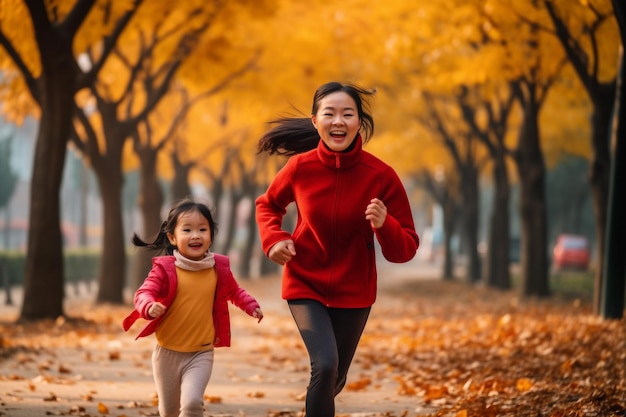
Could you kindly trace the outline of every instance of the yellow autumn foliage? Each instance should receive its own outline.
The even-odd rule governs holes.
[[[181,106],[180,91],[185,91],[189,100],[206,93],[207,97],[196,102],[175,134],[178,146],[192,158],[211,153],[198,168],[211,169],[235,146],[248,167],[256,163],[255,143],[270,120],[280,116],[309,113],[314,89],[324,82],[334,80],[354,82],[377,91],[373,106],[377,132],[367,149],[394,165],[401,174],[451,165],[450,159],[431,129],[425,129],[421,120],[428,113],[430,104],[424,101],[425,92],[442,99],[437,106],[455,136],[468,130],[451,101],[462,86],[477,90],[485,101],[493,100],[511,80],[531,75],[541,82],[555,79],[541,112],[542,144],[548,166],[555,164],[563,154],[590,155],[589,128],[590,104],[554,34],[543,2],[478,0],[413,4],[397,1],[373,3],[362,0],[296,2],[292,0],[241,1],[220,3],[195,0],[174,3],[162,0],[142,3],[122,36],[115,54],[108,59],[97,82],[99,93],[110,100],[119,100],[129,88],[133,92],[118,109],[118,117],[139,113],[149,99],[139,80],[129,84],[132,65],[142,59],[149,60],[143,70],[158,78],[158,69],[176,54],[181,35],[206,28],[192,46],[194,51],[182,62],[173,88],[148,118],[155,137],[162,138]],[[98,0],[77,35],[73,52],[86,64],[97,59],[101,45],[117,17],[133,6],[133,0]],[[40,72],[38,54],[24,0],[0,0],[0,29],[13,44],[35,78]],[[5,118],[18,122],[28,115],[38,116],[38,109],[4,48],[0,48],[0,98]],[[584,37],[599,16],[610,14],[610,0],[594,0],[572,3],[567,0],[553,0],[554,6],[564,15],[570,30],[590,52],[594,48]],[[616,74],[617,27],[613,18],[602,20],[597,41],[597,62],[592,62],[602,80],[612,79]],[[62,21],[74,5],[76,0],[55,0],[46,3],[51,16]],[[515,144],[519,118],[516,110],[509,121],[508,146]],[[167,146],[159,170],[165,178],[171,176]],[[130,147],[124,159],[128,170],[137,166]],[[90,98],[81,92],[76,98],[80,106],[88,105]],[[141,55],[155,38],[159,44],[143,59]],[[103,122],[94,114],[91,121],[100,133]],[[273,158],[267,176],[281,165],[281,161]],[[206,177],[196,170],[194,181]]]

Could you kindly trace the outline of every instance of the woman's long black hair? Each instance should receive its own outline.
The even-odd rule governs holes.
[[[172,207],[167,218],[162,224],[158,234],[152,243],[148,243],[144,241],[135,233],[132,238],[132,243],[137,246],[159,251],[161,251],[168,255],[173,255],[173,251],[177,248],[171,244],[167,236],[168,233],[173,234],[179,217],[182,214],[194,211],[198,211],[202,216],[206,218],[209,224],[211,241],[213,241],[217,231],[217,224],[214,220],[210,210],[206,204],[196,202],[190,198],[185,198]]]
[[[269,122],[271,129],[260,138],[258,144],[258,153],[265,152],[274,154],[289,156],[307,151],[316,148],[320,138],[310,118],[304,117],[283,117]],[[314,96],[311,115],[316,115],[321,100],[328,95],[337,92],[345,92],[353,98],[356,104],[358,115],[361,121],[361,128],[363,143],[368,142],[374,132],[374,121],[369,109],[369,103],[367,99],[375,94],[375,90],[367,90],[353,84],[344,84],[337,82],[329,82],[319,87]]]

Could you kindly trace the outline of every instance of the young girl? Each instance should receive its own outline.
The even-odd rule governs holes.
[[[148,244],[134,234],[133,243],[138,246],[164,250],[166,255],[153,258],[153,266],[144,282],[136,292],[134,298],[135,309],[122,323],[126,331],[140,317],[149,321],[137,338],[155,333],[157,343],[152,356],[153,371],[159,400],[159,412],[161,417],[203,417],[203,394],[208,384],[213,367],[214,347],[230,346],[230,322],[227,300],[231,302],[249,315],[261,321],[263,314],[257,301],[243,289],[239,287],[231,272],[228,257],[208,251],[218,230],[208,206],[186,199],[173,207],[154,242]]]
[[[263,249],[269,258],[280,265],[284,265],[282,295],[287,302],[310,357],[311,374],[306,399],[306,417],[333,417],[335,413],[334,397],[345,387],[347,373],[376,296],[377,279],[374,235],[380,244],[384,257],[391,262],[407,262],[415,255],[419,242],[407,196],[402,183],[392,168],[361,148],[373,133],[374,122],[365,105],[365,99],[373,93],[353,85],[330,82],[319,87],[314,96],[311,118],[285,118],[275,121],[275,126],[260,139],[259,150],[292,156],[276,175],[266,192],[256,200],[256,213]],[[297,205],[298,218],[295,230],[291,233],[282,229],[282,219],[292,201]]]

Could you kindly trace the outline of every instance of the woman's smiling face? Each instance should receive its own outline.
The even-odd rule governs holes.
[[[350,95],[342,91],[332,93],[321,99],[317,113],[312,116],[312,121],[322,140],[330,150],[337,152],[341,152],[348,148],[355,138],[359,130],[361,124],[355,101]]]

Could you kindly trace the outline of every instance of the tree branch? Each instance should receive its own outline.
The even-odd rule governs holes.
[[[72,132],[71,139],[74,144],[81,152],[84,158],[90,158],[89,148],[95,147],[96,150],[98,146],[97,134],[84,111],[74,102],[74,114],[75,120],[82,126],[86,136],[85,138],[81,138],[76,129],[75,123],[72,123]],[[91,160],[91,164],[93,165],[97,161]]]
[[[8,39],[0,27],[0,45],[2,45],[22,75],[31,94],[37,103],[41,104],[41,98],[37,89],[37,84],[36,80],[9,39]]]
[[[134,0],[133,7],[128,10],[118,21],[111,35],[104,38],[102,54],[97,61],[88,72],[83,74],[78,81],[77,85],[79,89],[87,87],[92,84],[106,60],[115,47],[119,38],[139,7],[143,0]]]
[[[78,0],[70,12],[60,26],[60,30],[64,32],[69,39],[73,39],[76,33],[95,4],[95,0]]]
[[[557,13],[555,7],[550,0],[545,2],[549,16],[555,27],[555,35],[564,49],[568,58],[586,89],[590,91],[597,88],[597,80],[593,73],[597,70],[597,45],[592,45],[594,53],[594,70],[588,68],[589,64],[589,57],[580,44],[572,35],[564,22]]]

